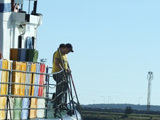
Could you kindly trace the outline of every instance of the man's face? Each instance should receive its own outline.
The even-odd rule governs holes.
[[[70,50],[69,48],[65,48],[65,54],[67,54],[71,51]]]

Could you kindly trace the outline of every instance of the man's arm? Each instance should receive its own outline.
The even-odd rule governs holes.
[[[60,58],[55,58],[55,65],[56,65],[58,69],[63,69],[61,65],[61,61]]]

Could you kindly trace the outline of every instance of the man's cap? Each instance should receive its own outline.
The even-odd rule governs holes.
[[[66,46],[66,45],[62,43],[62,44],[59,45],[59,48],[65,48]]]
[[[67,42],[66,47],[70,49],[70,52],[74,52],[73,49],[72,45],[69,43],[68,44]]]

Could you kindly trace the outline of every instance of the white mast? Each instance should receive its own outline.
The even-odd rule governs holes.
[[[149,71],[147,76],[148,82],[148,87],[147,100],[147,111],[150,111],[150,107],[151,97],[151,82],[153,79],[153,72]]]

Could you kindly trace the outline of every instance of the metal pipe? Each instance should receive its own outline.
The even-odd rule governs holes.
[[[15,70],[11,69],[13,70],[5,69],[0,69],[0,71],[6,71],[10,72],[8,71],[15,72],[19,72],[23,73],[34,74],[47,75],[51,75],[53,74],[40,73],[36,72],[32,72],[24,71]]]
[[[11,0],[11,11],[14,11],[14,0]]]
[[[33,86],[45,87],[47,85],[44,85],[32,84],[21,83],[9,82],[0,82],[0,84],[7,84],[16,85],[20,85]]]
[[[14,108],[12,109],[0,109],[0,111],[4,111],[13,110],[44,110],[49,108]]]
[[[35,0],[34,3],[32,14],[34,14],[34,16],[37,12],[37,0]]]
[[[48,97],[44,97],[34,96],[28,96],[24,95],[26,96],[14,95],[8,94],[10,95],[0,95],[0,97],[9,97],[22,98],[32,98],[45,99],[50,99]]]
[[[48,95],[49,91],[49,84],[48,77],[47,74],[45,80],[47,85],[46,88],[46,97],[49,98],[49,93]],[[49,109],[46,109],[45,113],[45,117],[47,120],[48,110]],[[48,108],[48,98],[46,101],[45,107]],[[46,68],[46,73],[48,73],[48,65]]]

